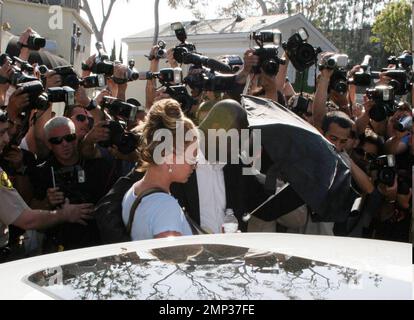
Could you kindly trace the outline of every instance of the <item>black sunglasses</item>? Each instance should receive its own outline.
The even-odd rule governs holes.
[[[77,138],[76,134],[70,134],[63,137],[54,137],[49,139],[49,142],[54,145],[59,145],[63,143],[63,139],[64,140],[68,143],[74,142]]]
[[[90,126],[93,127],[94,121],[95,120],[91,117],[87,117],[89,116],[83,114],[80,114],[76,115],[75,119],[79,122],[83,122],[88,121]]]

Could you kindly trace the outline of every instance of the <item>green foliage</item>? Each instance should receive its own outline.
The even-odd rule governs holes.
[[[257,0],[232,0],[229,4],[220,6],[217,12],[217,17],[233,17],[240,15],[245,17],[279,13],[292,14],[301,13],[333,43],[337,47],[340,52],[348,54],[350,58],[350,62],[356,64],[361,62],[367,53],[373,57],[373,64],[374,68],[378,68],[386,63],[386,52],[383,47],[382,38],[377,35],[376,36],[380,42],[375,43],[371,43],[370,38],[372,36],[371,27],[375,19],[386,6],[394,1],[388,0],[294,0],[290,1],[284,0],[275,0],[271,1]],[[205,0],[169,0],[169,5],[174,8],[180,7],[184,7],[192,10],[196,18],[202,19],[202,9],[209,3]],[[401,20],[397,24],[392,22],[388,25],[394,29],[405,30],[405,36],[409,38],[409,19]],[[398,26],[405,23],[405,28]],[[403,51],[398,48],[398,52]]]
[[[389,4],[376,19],[373,25],[372,30],[375,36],[371,37],[371,42],[376,43],[380,42],[384,45],[384,49],[391,54],[399,54],[403,51],[411,48],[412,30],[410,25],[411,13],[411,4],[404,0],[400,0]]]

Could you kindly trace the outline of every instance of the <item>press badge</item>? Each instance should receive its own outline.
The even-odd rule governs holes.
[[[79,170],[78,173],[78,183],[82,184],[86,182],[86,180],[85,171],[83,170]]]

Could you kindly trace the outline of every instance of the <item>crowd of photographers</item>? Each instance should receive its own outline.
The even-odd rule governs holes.
[[[242,58],[233,54],[211,59],[199,53],[194,45],[188,42],[184,27],[180,23],[172,25],[180,44],[168,50],[162,40],[151,50],[149,72],[137,72],[131,60],[128,66],[109,60],[101,45],[97,45],[98,52],[82,64],[82,75],[77,74],[72,65],[50,69],[43,65],[28,63],[31,52],[44,48],[45,40],[29,27],[19,39],[20,55],[14,58],[2,53],[0,60],[0,164],[1,171],[0,202],[0,261],[9,261],[16,258],[130,240],[122,215],[122,201],[129,188],[142,177],[135,169],[143,160],[139,143],[142,139],[141,127],[172,116],[158,114],[175,108],[170,99],[177,101],[183,114],[177,114],[177,119],[185,116],[201,129],[209,130],[207,118],[226,119],[226,111],[234,123],[214,122],[210,127],[218,130],[217,123],[224,129],[247,127],[244,111],[238,103],[244,94],[270,99],[288,108],[320,131],[333,145],[351,171],[355,189],[362,195],[362,200],[355,204],[346,223],[318,222],[308,206],[290,189],[272,209],[278,211],[244,219],[243,214],[259,206],[266,198],[260,185],[252,192],[253,181],[241,177],[237,167],[228,166],[197,169],[197,179],[205,181],[186,189],[185,185],[172,187],[171,192],[181,205],[198,212],[189,223],[192,229],[219,232],[230,201],[240,230],[254,232],[292,232],[310,234],[335,235],[408,242],[411,228],[413,143],[412,102],[406,98],[412,95],[412,54],[406,51],[400,57],[391,57],[387,66],[379,72],[371,71],[369,56],[362,64],[350,68],[347,55],[322,52],[308,43],[306,30],[302,29],[282,45],[280,33],[260,32],[251,35],[257,46],[247,50]],[[290,62],[298,72],[304,73],[316,63],[320,72],[315,74],[316,88],[313,94],[296,91],[287,79],[287,70]],[[134,99],[127,99],[126,92],[129,81],[147,80],[145,106]],[[197,201],[186,199],[183,194],[198,188]],[[167,59],[171,68],[159,69],[161,59]],[[186,78],[181,74],[183,66],[189,66]],[[284,49],[283,57],[279,58],[279,45]],[[237,205],[246,200],[247,206]],[[155,118],[153,107],[159,112]]]

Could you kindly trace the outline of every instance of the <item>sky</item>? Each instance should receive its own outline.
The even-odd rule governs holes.
[[[114,38],[119,45],[121,39],[128,36],[154,27],[154,4],[155,0],[130,0],[128,4],[126,0],[117,0],[110,19],[105,30],[105,40],[106,46],[111,48]],[[167,4],[167,0],[160,0],[160,24],[171,22],[194,20],[194,18],[190,10],[182,8],[178,9],[171,9]],[[206,18],[217,18],[217,10],[218,6],[230,1],[224,0],[210,0],[205,12]],[[91,9],[96,13],[98,23],[100,24],[101,18],[101,1],[97,0],[90,0]]]

